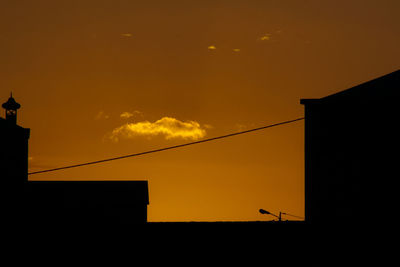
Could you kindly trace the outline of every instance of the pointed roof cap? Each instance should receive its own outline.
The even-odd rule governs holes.
[[[8,100],[8,101],[2,104],[2,107],[7,110],[16,110],[20,108],[21,106],[20,104],[16,102],[12,95],[12,91],[10,97]]]

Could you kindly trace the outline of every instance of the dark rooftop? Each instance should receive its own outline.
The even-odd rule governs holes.
[[[351,102],[369,100],[378,101],[382,99],[389,99],[399,97],[400,73],[400,69],[391,73],[358,85],[350,88],[346,90],[335,93],[322,98],[316,99],[301,99],[300,104],[326,103],[330,103],[340,101]]]

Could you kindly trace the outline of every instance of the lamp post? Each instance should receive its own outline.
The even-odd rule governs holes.
[[[303,219],[305,218],[298,216],[282,212],[279,212],[279,216],[276,215],[270,212],[263,209],[259,209],[259,212],[262,214],[273,215],[271,216],[277,217],[279,222],[283,221],[282,220],[282,214],[289,216],[291,216],[297,218],[305,220]]]
[[[283,213],[279,212],[279,216],[276,215],[270,212],[263,209],[259,209],[259,212],[262,214],[273,215],[271,216],[277,217],[279,222],[281,221],[281,214]]]

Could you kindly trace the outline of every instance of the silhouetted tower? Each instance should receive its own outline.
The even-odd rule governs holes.
[[[17,103],[11,94],[10,98],[2,106],[6,111],[6,118],[0,118],[0,184],[16,185],[27,181],[28,163],[28,141],[30,134],[30,130],[17,125],[17,110],[22,106]]]
[[[12,124],[16,124],[17,120],[17,110],[21,107],[19,103],[16,102],[11,93],[11,95],[7,102],[3,103],[2,106],[6,111],[6,120],[12,123]]]
[[[0,117],[0,208],[2,216],[2,221],[6,225],[14,225],[22,222],[21,215],[24,214],[24,207],[27,201],[24,193],[24,189],[28,182],[28,141],[30,134],[30,130],[17,125],[17,110],[21,107],[11,95],[7,102],[5,102],[2,106],[6,111],[5,119]]]

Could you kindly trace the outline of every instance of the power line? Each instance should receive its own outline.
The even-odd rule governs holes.
[[[28,175],[40,174],[41,173],[52,172],[67,169],[102,163],[126,158],[139,156],[163,151],[175,149],[183,147],[212,141],[230,137],[234,136],[248,133],[265,129],[273,127],[291,123],[305,119],[303,117],[295,119],[278,123],[265,126],[248,130],[233,133],[225,135],[192,142],[173,146],[167,147],[162,148],[148,151],[132,154],[116,157],[95,161],[78,164],[50,169],[33,172],[28,173]]]
[[[294,215],[287,213],[283,213],[282,211],[282,214],[294,217],[299,219],[303,219],[304,221],[305,218],[300,216]]]

